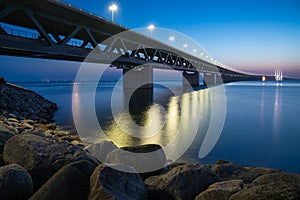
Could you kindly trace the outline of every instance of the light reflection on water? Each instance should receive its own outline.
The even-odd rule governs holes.
[[[155,143],[164,146],[171,142],[176,136],[178,129],[183,145],[185,140],[189,139],[191,131],[195,130],[197,118],[201,116],[200,123],[200,127],[207,127],[208,120],[206,119],[209,108],[209,94],[208,90],[203,90],[189,93],[185,93],[181,96],[169,96],[169,101],[166,103],[160,102],[159,98],[154,98],[154,103],[146,102],[148,98],[140,98],[143,97],[147,97],[147,89],[136,91],[131,99],[129,108],[131,116],[126,115],[125,112],[121,112],[117,115],[117,119],[108,121],[105,127],[104,132],[108,138],[120,147],[134,145]],[[132,119],[128,119],[131,118],[138,124],[143,127],[140,132],[141,137],[135,137],[130,135],[130,132],[134,131],[131,123],[127,123]],[[126,109],[125,105],[121,103],[123,107],[118,110]],[[162,90],[167,90],[164,88],[159,88]],[[120,90],[120,96],[122,96],[122,92]],[[114,121],[118,121],[119,125]]]

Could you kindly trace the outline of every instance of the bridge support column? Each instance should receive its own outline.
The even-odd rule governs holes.
[[[217,84],[217,74],[215,73],[205,73],[204,76],[204,84],[207,85],[213,85]]]
[[[143,88],[152,89],[153,87],[153,67],[151,66],[141,66],[143,67],[139,67],[130,69],[123,69],[123,88],[128,89],[134,89]]]
[[[218,84],[222,84],[223,82],[222,76],[219,72],[217,75],[216,73],[216,83]]]
[[[198,86],[199,86],[199,72],[187,73],[189,72],[184,71],[183,74],[183,86],[185,86],[189,84],[193,87]]]

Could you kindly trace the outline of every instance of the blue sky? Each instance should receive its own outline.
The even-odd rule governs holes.
[[[106,18],[111,19],[111,13],[108,9],[109,5],[113,3],[117,4],[119,8],[115,15],[115,21],[129,28],[136,28],[145,27],[152,23],[158,27],[173,29],[187,35],[195,40],[204,47],[212,57],[234,68],[247,71],[273,73],[275,68],[282,68],[285,75],[296,77],[300,77],[300,0],[266,0],[262,1],[256,0],[235,1],[199,0],[186,1],[170,0],[154,0],[150,1],[132,0],[118,0],[114,1],[108,0],[69,0],[67,1]],[[54,66],[65,66],[64,62],[55,63],[54,61],[36,60],[17,58],[0,57],[1,64],[0,68],[4,69],[4,75],[8,76],[15,80],[17,76],[13,76],[14,70],[22,65],[30,65],[31,70],[37,66],[43,64],[47,75],[51,74],[51,69]],[[56,79],[67,79],[77,72],[70,69],[69,74],[66,66],[64,73],[57,75]],[[78,63],[67,64],[71,66],[78,66]],[[36,67],[36,75],[40,73]],[[55,76],[50,76],[50,79],[55,79]],[[10,69],[6,69],[9,65]]]

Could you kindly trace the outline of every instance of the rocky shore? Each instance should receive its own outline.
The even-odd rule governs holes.
[[[8,83],[0,83],[0,199],[29,199],[33,200],[50,199],[80,199],[99,200],[110,199],[129,200],[133,199],[168,200],[183,200],[248,199],[300,199],[300,175],[283,172],[277,169],[248,167],[221,160],[214,164],[204,165],[197,164],[175,163],[167,165],[161,169],[150,173],[139,174],[119,171],[114,168],[117,166],[130,168],[134,172],[134,163],[129,167],[131,160],[118,155],[119,148],[111,142],[107,142],[86,146],[81,142],[78,136],[62,130],[52,122],[52,118],[57,108],[56,104],[29,90]],[[154,150],[161,149],[157,156],[156,162],[166,163],[166,158],[160,146],[152,144],[133,147],[126,147],[121,149],[132,152],[150,152]],[[99,162],[97,158],[90,153],[97,151],[99,156],[104,156],[109,165],[105,165]],[[146,164],[154,162],[145,159]]]

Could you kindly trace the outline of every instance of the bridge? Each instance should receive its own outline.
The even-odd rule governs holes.
[[[206,84],[217,84],[222,82],[226,82],[246,80],[260,80],[261,76],[245,73],[219,66],[213,63],[180,50],[136,32],[132,31],[125,27],[111,22],[103,18],[83,9],[61,1],[55,0],[0,0],[0,54],[4,55],[63,60],[78,61],[84,61],[102,63],[110,63],[111,66],[123,69],[124,73],[132,69],[137,69],[135,74],[128,78],[128,88],[140,77],[153,81],[153,68],[171,68],[177,70],[182,71],[185,78],[182,84],[187,84],[186,81],[193,86],[199,85],[199,73],[203,76]],[[149,67],[138,68],[142,65]]]

